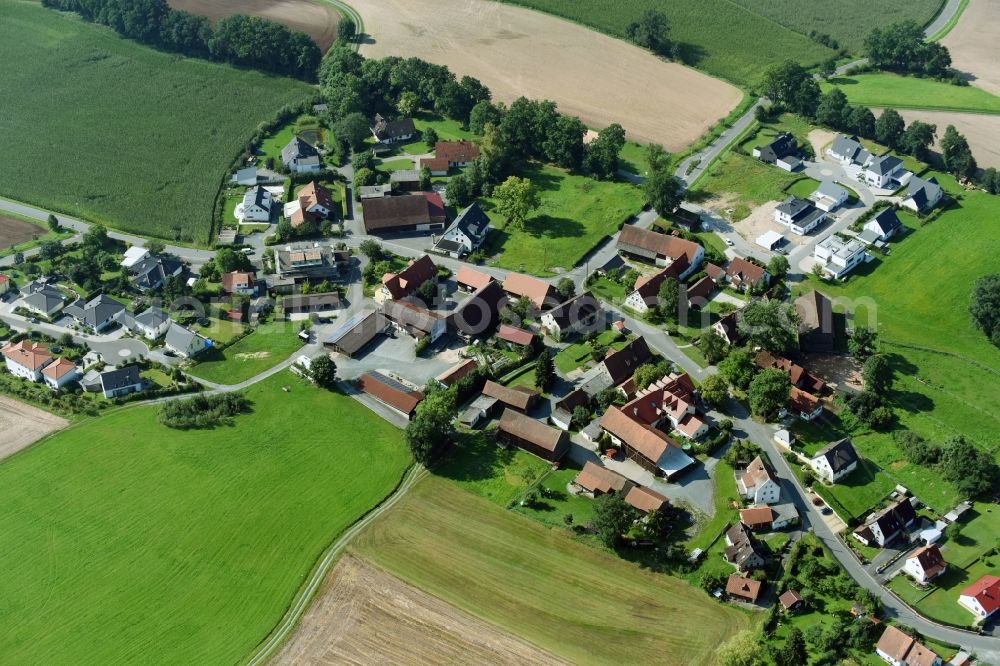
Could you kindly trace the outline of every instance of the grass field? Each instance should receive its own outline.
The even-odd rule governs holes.
[[[1000,97],[973,86],[957,86],[935,80],[884,73],[874,73],[835,78],[821,85],[824,91],[834,86],[839,87],[846,95],[850,103],[874,107],[888,107],[1000,114]]]
[[[191,374],[206,380],[219,383],[232,384],[247,380],[285,360],[303,344],[297,337],[298,329],[296,324],[279,320],[260,325],[255,331],[223,350],[209,349],[199,356],[199,363],[190,370]]]
[[[0,517],[5,543],[0,559],[5,574],[0,580],[6,630],[0,633],[0,651],[7,663],[88,663],[231,664],[240,661],[275,625],[317,557],[335,536],[393,490],[411,459],[399,432],[348,397],[312,388],[285,372],[247,390],[254,412],[237,418],[235,426],[206,431],[175,431],[157,424],[155,406],[123,409],[64,431],[0,464],[0,489],[6,509]],[[355,434],[364,431],[362,446]]]
[[[418,485],[395,508],[375,521],[351,546],[351,551],[439,598],[562,657],[579,664],[654,663],[668,654],[683,655],[683,662],[695,664],[711,663],[717,645],[735,632],[753,625],[751,616],[713,601],[701,591],[675,578],[651,573],[569,538],[560,530],[548,529],[475,496],[441,478],[430,478]]]
[[[488,255],[503,252],[494,262],[499,267],[544,276],[554,275],[558,269],[569,270],[604,237],[613,235],[627,218],[640,212],[645,198],[639,187],[627,183],[598,181],[546,165],[533,165],[523,176],[531,179],[539,190],[541,206],[526,222],[524,230],[503,227],[505,220],[492,210],[488,211],[495,230],[489,241]],[[494,207],[492,201],[487,199],[488,208]]]
[[[196,244],[208,243],[216,192],[224,173],[259,123],[273,115],[282,105],[304,99],[311,91],[305,83],[161,53],[119,38],[112,31],[42,7],[30,1],[0,0],[0,59],[20,65],[0,69],[0,86],[6,98],[18,102],[7,107],[0,144],[7,165],[0,175],[0,194],[128,231]]]

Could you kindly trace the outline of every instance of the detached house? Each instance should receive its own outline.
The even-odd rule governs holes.
[[[837,135],[831,147],[827,150],[827,154],[845,166],[852,165],[864,166],[872,157],[871,153],[864,149],[858,138],[854,136]]]
[[[499,283],[490,280],[474,292],[471,296],[460,303],[448,318],[448,324],[461,338],[469,340],[488,336],[500,321],[499,311],[507,301],[507,297]]]
[[[766,145],[754,147],[752,153],[754,157],[767,164],[775,165],[786,171],[792,172],[801,165],[798,155],[797,139],[789,133],[782,133]]]
[[[311,181],[300,190],[294,199],[284,205],[283,214],[293,228],[297,229],[307,224],[319,225],[325,220],[329,218],[334,209],[333,197],[330,191],[315,181]]]
[[[865,524],[854,530],[852,534],[857,540],[867,546],[873,546],[884,547],[904,535],[909,527],[916,521],[917,517],[910,500],[903,498],[871,516]]]
[[[427,309],[407,300],[385,300],[381,306],[381,311],[387,321],[391,322],[394,327],[418,340],[426,338],[432,343],[439,339],[447,331],[447,320],[445,316]]]
[[[412,118],[397,119],[391,121],[385,118],[380,114],[376,114],[373,122],[371,128],[372,133],[378,143],[387,145],[408,140],[414,137],[417,131]]]
[[[775,222],[786,227],[793,233],[797,235],[806,235],[826,220],[826,212],[806,200],[791,196],[775,208],[774,216]]]
[[[10,291],[12,287],[12,282],[9,276],[5,274],[0,273],[0,296],[4,295]]]
[[[644,389],[637,391],[634,398],[620,408],[627,416],[640,423],[657,429],[674,430],[689,439],[698,439],[707,434],[709,427],[697,414],[695,405],[696,401],[694,384],[687,374],[677,374],[673,373],[654,382]]]
[[[739,572],[763,568],[766,563],[765,550],[749,528],[738,522],[727,530],[725,537],[727,547],[724,552],[725,560],[736,567]]]
[[[745,471],[736,473],[737,488],[742,498],[749,500],[756,504],[776,504],[780,499],[780,483],[772,468],[758,455],[747,467]]]
[[[271,192],[262,186],[255,186],[247,190],[244,195],[239,213],[241,222],[256,222],[269,223],[271,219],[273,200]]]
[[[428,167],[432,175],[441,176],[447,175],[450,168],[455,167],[464,167],[472,164],[480,152],[478,144],[468,141],[438,141],[435,146],[435,157],[422,160],[420,165]]]
[[[934,208],[939,202],[943,195],[943,190],[934,176],[926,180],[915,176],[909,180],[906,196],[902,200],[901,205],[917,213],[924,213]]]
[[[143,391],[143,382],[140,376],[137,366],[127,366],[119,369],[113,369],[100,373],[100,389],[105,398],[109,399]]]
[[[931,581],[947,571],[947,565],[940,551],[936,545],[926,545],[912,552],[907,556],[902,571],[918,582],[924,584]]]
[[[989,575],[985,575],[973,584],[963,589],[960,593],[958,603],[974,614],[978,623],[984,622],[1000,609],[1000,577]]]
[[[818,262],[826,275],[834,279],[838,279],[847,274],[866,258],[866,245],[861,241],[854,238],[846,240],[835,234],[831,234],[819,242],[814,249],[814,257]]]
[[[39,280],[35,280],[25,286],[22,290],[23,296],[19,305],[30,311],[46,317],[52,317],[62,309],[66,300],[64,294],[55,287]]]
[[[942,658],[912,637],[893,626],[887,625],[876,646],[875,652],[882,659],[893,666],[941,666],[943,663]]]
[[[713,332],[724,340],[730,345],[736,344],[740,338],[738,326],[738,311],[734,311],[726,315],[712,325]]]
[[[582,334],[602,331],[605,327],[605,313],[599,301],[588,292],[583,292],[543,314],[541,320],[542,325],[548,334],[557,341],[561,341],[575,334]]]
[[[887,189],[893,181],[901,180],[907,172],[904,168],[902,160],[894,156],[884,155],[870,159],[862,170],[860,175],[862,180],[871,187],[881,189]]]
[[[675,236],[648,230],[632,225],[626,224],[620,232],[617,243],[617,248],[620,253],[663,267],[667,266],[683,257],[688,264],[677,278],[682,280],[692,274],[704,257],[704,248],[697,243]]]
[[[736,289],[742,292],[748,289],[759,289],[763,286],[767,285],[770,277],[765,268],[739,257],[735,257],[726,268],[726,274],[728,282]]]
[[[824,382],[811,374],[804,368],[783,357],[774,355],[765,351],[759,351],[755,357],[755,363],[759,369],[777,369],[788,375],[792,386],[811,393],[818,394],[823,392],[826,387]]]
[[[734,573],[729,576],[726,587],[726,595],[732,599],[737,599],[752,604],[756,603],[760,595],[763,586],[762,582],[745,577],[739,574]]]
[[[587,461],[581,471],[574,480],[574,484],[592,497],[597,497],[604,494],[617,493],[623,493],[633,485],[629,480],[616,472],[591,461]]]
[[[436,244],[435,249],[454,258],[459,258],[477,251],[487,237],[490,227],[490,220],[477,204],[473,203],[461,211]]]
[[[832,181],[826,180],[821,182],[818,188],[810,197],[816,207],[822,211],[829,213],[834,211],[847,201],[849,197],[848,190]]]
[[[64,309],[64,314],[73,318],[82,326],[95,333],[100,333],[118,320],[125,312],[125,306],[103,293],[84,303],[78,300]]]
[[[546,281],[519,273],[508,273],[502,285],[503,291],[507,293],[509,297],[515,300],[524,297],[530,300],[536,310],[542,311],[555,305],[556,298],[553,286]]]
[[[637,312],[643,313],[657,306],[659,295],[659,290],[663,282],[671,278],[679,281],[689,266],[686,256],[682,255],[667,266],[654,274],[641,275],[637,277],[633,290],[626,296],[625,305]]]
[[[143,292],[154,290],[160,288],[168,278],[180,276],[184,269],[183,263],[170,257],[152,255],[147,253],[130,265],[128,269],[132,276],[132,283],[135,288]]]
[[[863,231],[872,234],[875,240],[886,242],[897,233],[901,230],[902,225],[894,209],[892,208],[885,208],[863,225]]]
[[[43,369],[53,362],[53,358],[45,346],[25,340],[8,344],[1,350],[5,358],[6,369],[15,376],[20,377],[32,382],[41,382]]]
[[[404,269],[398,273],[386,273],[382,278],[382,284],[375,296],[375,301],[380,304],[392,300],[400,300],[413,295],[424,282],[437,280],[437,267],[428,255],[423,255],[420,259],[414,260]]]
[[[208,340],[202,336],[178,324],[171,322],[165,336],[165,344],[166,348],[185,358],[191,358],[210,346]]]
[[[155,340],[165,334],[172,323],[168,314],[160,308],[154,307],[150,307],[132,318],[133,329],[144,337],[150,340]]]
[[[845,438],[831,443],[819,451],[810,461],[810,465],[819,478],[827,482],[834,483],[855,470],[858,464],[859,458],[849,438]]]
[[[46,366],[42,371],[42,376],[45,384],[54,390],[60,390],[73,381],[79,378],[80,374],[79,370],[75,363],[65,358],[58,358],[53,362]]]
[[[245,271],[232,271],[221,276],[221,285],[224,293],[229,294],[235,294],[247,296],[255,296],[257,288],[253,273]]]
[[[294,136],[291,140],[282,150],[281,159],[284,166],[294,173],[320,172],[322,166],[319,153],[315,147],[298,136]]]

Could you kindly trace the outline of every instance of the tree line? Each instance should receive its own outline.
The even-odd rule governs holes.
[[[870,30],[864,41],[864,50],[871,67],[884,71],[940,78],[949,78],[960,85],[966,83],[951,68],[952,61],[948,49],[939,43],[925,41],[924,29],[914,21],[909,20]]]
[[[320,49],[306,33],[290,30],[284,25],[258,17],[235,15],[221,19],[214,25],[206,18],[170,8],[165,0],[42,0],[43,6],[77,13],[85,20],[109,26],[122,36],[166,51],[294,77],[313,82],[323,56]]]

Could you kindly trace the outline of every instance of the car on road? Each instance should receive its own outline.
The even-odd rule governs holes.
[[[824,506],[820,511],[822,515],[829,515],[833,513],[832,509],[828,506]]]
[[[728,238],[727,238],[723,240],[725,240],[726,245],[731,247],[735,245],[734,241]]]

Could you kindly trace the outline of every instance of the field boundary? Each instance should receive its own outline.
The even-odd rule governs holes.
[[[321,554],[303,585],[290,603],[283,617],[272,631],[242,663],[248,666],[262,666],[285,642],[296,627],[332,566],[353,538],[373,521],[400,501],[413,486],[430,473],[422,464],[416,463],[405,471],[398,484],[389,495],[340,534]]]
[[[969,4],[969,0],[959,0],[959,6],[946,23],[936,32],[926,37],[926,41],[931,42],[936,42],[946,37],[956,25]],[[945,0],[941,9],[936,16],[930,20],[929,26],[940,16],[942,12],[946,11],[948,6],[948,0]]]

